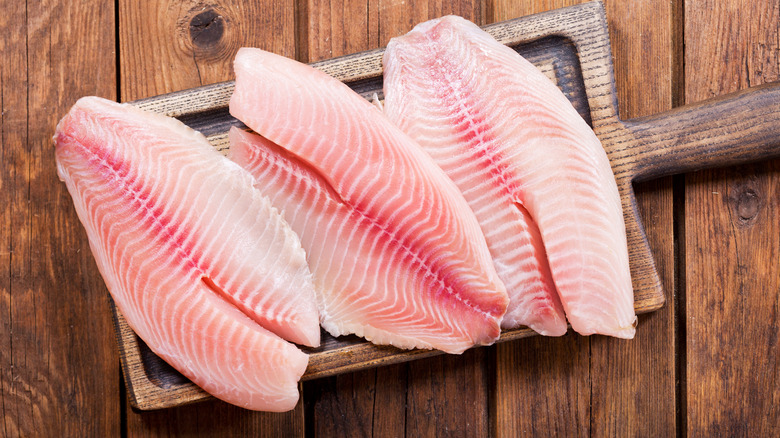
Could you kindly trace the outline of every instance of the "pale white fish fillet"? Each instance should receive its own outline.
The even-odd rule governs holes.
[[[419,270],[420,258],[401,247],[373,220],[343,202],[322,177],[309,166],[269,140],[255,134],[244,132],[235,127],[230,130],[230,151],[228,157],[249,171],[255,177],[256,185],[268,193],[272,204],[282,211],[286,220],[300,236],[314,277],[320,305],[322,327],[335,336],[347,333],[354,333],[378,344],[391,344],[401,348],[436,348],[451,352],[459,352],[475,344],[472,333],[484,330],[484,318],[472,318],[469,314],[453,315],[437,301],[435,295],[422,293],[428,286],[427,272]],[[439,323],[441,312],[447,316],[447,323]]]
[[[265,197],[253,188],[251,175],[216,152],[203,137],[176,120],[98,98],[81,98],[60,122],[54,136],[58,173],[68,188],[101,273],[120,311],[134,330],[154,352],[212,395],[234,404],[256,410],[283,411],[292,409],[298,401],[297,382],[308,364],[308,356],[276,334],[314,346],[320,342],[312,280],[299,239]]]
[[[634,337],[636,320],[623,215],[616,183],[604,150],[596,136],[556,86],[529,62],[469,21],[452,15],[420,24],[407,35],[391,40],[384,55],[385,114],[420,144],[459,186],[481,223],[499,273],[511,298],[503,326],[527,325],[543,334],[560,335],[566,331],[563,309],[574,330],[585,335],[597,333],[627,338]]]
[[[261,50],[244,48],[239,51],[235,62],[236,88],[230,102],[230,113],[264,137],[287,150],[306,167],[308,173],[290,173],[300,180],[297,195],[282,195],[287,183],[274,184],[272,192],[287,198],[278,204],[294,228],[301,234],[322,297],[320,301],[323,326],[334,335],[357,333],[377,343],[388,343],[401,347],[435,348],[456,354],[475,344],[491,344],[500,334],[499,324],[508,303],[504,287],[497,275],[476,219],[454,184],[411,139],[396,128],[370,103],[338,81],[306,65]],[[345,209],[340,213],[316,213],[316,207]]]

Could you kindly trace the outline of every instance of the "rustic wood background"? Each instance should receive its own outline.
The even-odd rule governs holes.
[[[780,160],[684,175],[637,185],[637,194],[648,235],[667,294],[667,306],[641,318],[636,340],[627,342],[599,337],[531,338],[467,352],[463,356],[434,358],[303,383],[302,401],[294,411],[283,414],[252,413],[215,401],[162,411],[139,413],[128,408],[120,371],[107,294],[64,185],[57,178],[51,139],[56,122],[79,96],[94,95],[125,101],[232,79],[231,62],[237,47],[249,44],[309,62],[378,47],[426,19],[453,12],[483,24],[578,3],[570,0],[480,0],[447,2],[439,0],[213,0],[23,1],[1,0],[0,121],[0,238],[0,436],[167,436],[171,435],[310,436],[507,436],[780,436]],[[661,0],[605,1],[622,118],[642,116],[780,78],[780,1]]]

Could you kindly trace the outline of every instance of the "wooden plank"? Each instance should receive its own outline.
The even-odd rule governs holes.
[[[0,436],[112,436],[120,433],[120,406],[116,347],[112,337],[107,295],[65,186],[58,180],[51,139],[58,119],[81,95],[93,93],[114,99],[116,79],[114,59],[114,17],[112,5],[99,4],[95,1],[73,2],[62,1],[36,2],[3,1],[0,21],[3,62],[0,66],[0,158],[0,209],[2,245],[0,249],[0,408],[2,418]],[[84,421],[84,412],[90,412],[90,421]]]
[[[306,430],[319,437],[336,436],[377,436],[400,437],[404,436],[407,389],[407,368],[402,365],[395,365],[345,374],[338,377],[324,379],[306,384],[304,391],[306,406]]]
[[[591,418],[590,433],[594,436],[629,436],[638,432],[644,436],[674,436],[676,432],[675,317],[674,292],[674,211],[672,177],[635,185],[635,189],[640,215],[667,300],[664,307],[651,314],[641,315],[635,339],[629,342],[599,336],[591,340],[589,370],[591,377]],[[631,4],[617,0],[605,2],[612,43],[617,93],[621,119],[629,119],[663,112],[672,108],[674,84],[673,22],[677,18],[673,2],[657,0]]]
[[[376,433],[380,435],[401,436],[405,430],[412,435],[422,431],[449,430],[453,427],[466,431],[462,425],[487,424],[487,407],[484,383],[486,365],[483,352],[468,353],[463,357],[441,357],[413,362],[409,366],[398,365],[355,373],[307,383],[305,389],[308,418],[319,436],[342,436],[361,431],[366,435]],[[417,23],[442,15],[457,13],[482,24],[483,4],[478,1],[457,1],[453,2],[417,1],[391,3],[342,1],[321,2],[314,0],[307,2],[308,19],[303,38],[306,42],[304,61],[311,62],[385,46],[390,38],[406,33]],[[388,378],[408,375],[410,379],[391,385],[383,384]],[[362,408],[349,404],[348,400],[362,400],[374,408]],[[480,378],[463,380],[464,375]],[[450,393],[454,388],[458,397]],[[447,370],[438,373],[432,370]]]
[[[589,351],[589,339],[571,333],[560,338],[534,338],[502,344],[496,347],[496,368],[493,392],[491,427],[494,436],[503,437],[554,435],[567,436],[587,436],[589,432],[590,414],[590,376],[588,371]],[[518,2],[494,0],[493,19],[501,21],[570,5],[574,3],[548,5],[543,2]]]
[[[589,437],[590,421],[590,408],[589,339],[570,332],[563,337],[553,338],[536,337],[498,345],[496,351],[496,369],[491,412],[492,435],[499,437],[544,436]]]
[[[336,1],[312,0],[302,0],[303,7],[299,16],[298,36],[299,42],[299,60],[303,62],[313,62],[359,52],[380,47],[378,39],[381,24],[377,22],[377,1],[342,0]]]
[[[276,437],[283,438],[304,436],[303,405],[300,401],[294,410],[286,413],[272,413],[249,411],[217,400],[213,399],[198,404],[154,411],[141,412],[127,411],[127,437],[134,437],[209,436],[216,437],[239,436],[246,437]]]
[[[561,339],[531,339],[498,346],[496,385],[496,430],[499,435],[516,436],[520,433],[569,435],[626,436],[639,429],[651,436],[669,436],[675,434],[674,325],[674,306],[667,300],[666,306],[653,314],[641,317],[636,339],[629,342],[602,337],[580,338],[570,335]],[[606,6],[610,34],[626,37],[612,39],[616,85],[622,119],[655,113],[672,107],[671,4],[659,1],[628,5],[617,1],[607,1]],[[672,191],[671,178],[637,186],[637,200],[665,291],[673,291],[674,261]],[[511,18],[513,14],[528,14],[577,3],[573,1],[508,2],[495,1],[496,20]],[[642,366],[649,358],[654,363],[652,367]],[[541,382],[534,382],[534,375],[543,375]]]
[[[130,100],[232,79],[232,60],[239,47],[246,45],[259,47],[289,56],[295,55],[294,26],[294,4],[292,0],[279,2],[267,0],[243,1],[223,1],[205,4],[197,1],[156,0],[148,2],[121,0],[119,4],[119,32],[121,91],[122,100]],[[159,436],[196,434],[254,436],[301,436],[303,432],[303,407],[301,402],[292,412],[277,414],[246,411],[219,401],[212,400],[206,403],[159,412],[137,412],[127,406],[127,436]]]
[[[686,355],[685,407],[687,418],[686,433],[691,436],[778,436],[780,430],[780,281],[780,160],[687,175],[685,194],[685,255]],[[780,79],[780,2],[746,2],[690,1],[685,3],[685,100],[695,102],[716,95]]]
[[[376,0],[363,1],[349,0],[332,1],[314,0],[304,0],[302,8],[302,16],[299,22],[300,60],[304,62],[314,62],[386,46],[390,38],[405,34],[415,25],[428,19],[450,14],[460,15],[479,24],[486,24],[487,0],[461,0],[457,1],[435,0],[414,0],[384,3]]]
[[[406,436],[434,436],[481,437],[488,436],[490,417],[488,393],[491,365],[489,361],[493,347],[467,351],[460,356],[445,355],[409,363],[408,371],[406,423]]]
[[[294,0],[276,1],[265,0],[244,2],[230,0],[206,3],[196,0],[119,0],[119,46],[121,90],[121,102],[233,79],[232,64],[235,53],[242,46],[257,47],[290,57],[295,57],[295,5]]]
[[[501,21],[509,19],[553,10],[579,4],[586,3],[591,0],[540,0],[519,2],[510,0],[491,0],[490,4],[492,11],[492,21]]]

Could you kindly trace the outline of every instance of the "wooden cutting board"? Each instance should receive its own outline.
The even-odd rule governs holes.
[[[536,65],[557,84],[600,138],[612,164],[624,208],[637,313],[651,312],[663,306],[664,295],[637,209],[632,182],[709,167],[723,166],[779,156],[776,139],[780,137],[780,86],[762,87],[651,117],[626,121],[619,120],[609,38],[604,8],[599,1],[490,25],[483,27],[498,40],[512,47]],[[114,308],[121,361],[131,405],[137,409],[148,410],[183,405],[211,397],[162,361],[135,335],[119,312]],[[227,107],[234,83],[228,82],[131,102],[138,107],[176,117],[205,135],[214,146],[225,153],[228,147],[227,134],[230,126],[243,126],[229,115]],[[324,332],[320,348],[303,348],[310,356],[309,366],[302,379],[306,380],[440,354],[425,350],[404,351],[391,347],[373,345],[353,336],[334,338]],[[367,99],[375,94],[382,98],[381,49],[315,63],[313,66],[343,81]],[[523,328],[504,332],[498,342],[533,336],[535,332]]]

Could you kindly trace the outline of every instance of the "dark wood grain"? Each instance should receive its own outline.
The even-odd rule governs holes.
[[[58,118],[83,94],[95,94],[114,99],[116,78],[112,53],[114,49],[114,7],[94,1],[77,2],[51,1],[46,4],[5,1],[0,3],[2,9],[0,43],[3,60],[0,70],[0,212],[2,244],[0,253],[0,436],[107,436],[120,434],[120,393],[115,345],[111,336],[108,295],[93,260],[83,231],[64,185],[58,180],[51,138]],[[91,412],[91,421],[79,421],[84,412]],[[83,41],[76,47],[72,41]]]
[[[780,255],[780,160],[686,175],[685,205],[686,355],[685,409],[687,414],[686,432],[691,436],[776,436],[780,433]],[[780,80],[780,3],[776,1],[728,3],[714,1],[686,2],[685,17],[685,99],[690,103],[768,82]]]
[[[131,100],[217,82],[226,81],[233,77],[232,62],[238,48],[247,45],[259,47],[293,57],[295,52],[294,29],[294,2],[273,0],[203,2],[162,0],[149,2],[123,0],[119,2],[119,31],[121,88],[122,100]],[[299,436],[303,434],[304,421],[302,402],[291,412],[278,414],[247,411],[221,402],[213,400],[203,404],[178,408],[167,412],[138,412],[128,406],[125,415],[128,436],[210,435],[215,436]],[[185,392],[177,405],[191,401],[192,397],[203,400],[202,391]],[[132,396],[134,390],[131,386],[127,392]]]
[[[381,47],[378,39],[379,29],[377,21],[377,2],[350,0],[329,1],[321,0],[303,0],[300,7],[298,33],[298,40],[299,60],[303,62],[313,62],[350,54]]]
[[[405,434],[407,385],[407,366],[396,365],[349,373],[338,377],[325,379],[305,385],[304,393],[306,405],[307,431],[311,431],[314,436],[376,436],[401,437]]]
[[[621,152],[627,157],[621,162],[634,176],[633,181],[644,181],[668,175],[691,172],[707,168],[728,166],[733,164],[764,160],[780,157],[780,89],[780,82],[755,86],[735,93],[720,96],[647,117],[626,121],[625,125],[636,140],[635,145],[643,144],[642,151],[627,147]],[[652,149],[644,145],[653,145]]]
[[[652,436],[669,436],[675,432],[675,399],[667,395],[674,393],[674,354],[658,355],[653,367],[644,366],[646,358],[659,348],[674,343],[673,307],[667,299],[667,306],[649,316],[641,316],[636,338],[631,342],[595,337],[588,339],[565,337],[554,342],[545,339],[520,341],[498,346],[496,385],[496,431],[505,436],[518,436],[520,431],[532,435],[555,434],[565,436],[625,436],[636,432],[640,423],[642,432]],[[622,2],[608,1],[606,7],[615,63],[614,67],[621,117],[630,118],[669,109],[672,101],[671,23],[673,19],[671,6],[664,2],[649,2],[647,8],[638,8]],[[668,179],[637,187],[637,204],[649,238],[664,290],[673,291],[672,181]],[[496,2],[496,19],[511,18],[501,14],[527,14],[578,2]],[[654,59],[652,63],[645,62],[642,69],[629,74],[638,59]],[[651,38],[623,38],[638,33],[650,34]],[[538,374],[542,376],[541,382],[533,381]]]
[[[591,411],[590,432],[591,436],[673,436],[676,432],[676,401],[674,397],[676,380],[674,347],[675,343],[674,262],[675,247],[673,227],[674,215],[672,177],[634,185],[638,210],[666,299],[665,306],[653,313],[639,316],[639,326],[633,342],[621,342],[617,339],[593,337],[590,342]],[[641,9],[630,2],[606,1],[606,10],[612,44],[620,119],[625,120],[669,110],[673,105],[674,80],[672,24],[676,18],[673,2],[647,1]]]
[[[494,387],[492,397],[492,434],[497,437],[546,436],[588,437],[590,433],[591,401],[591,376],[589,372],[589,351],[590,339],[570,333],[558,338],[535,337],[496,346],[496,366]]]
[[[406,409],[406,436],[435,436],[439,434],[462,437],[486,437],[489,429],[488,373],[489,369],[485,364],[490,347],[467,351],[460,356],[440,356],[409,363]]]
[[[229,436],[250,437],[276,437],[283,438],[304,436],[303,407],[300,401],[294,410],[286,413],[268,413],[245,410],[217,400],[211,399],[194,405],[182,406],[149,412],[128,412],[127,437],[153,437],[190,436],[225,437]]]
[[[514,18],[520,17],[567,7],[578,4],[586,3],[590,0],[546,0],[524,1],[521,2],[509,0],[493,0],[490,2],[491,10],[491,21],[496,22]]]
[[[492,406],[492,433],[499,437],[531,436],[536,435],[587,436],[589,432],[590,414],[590,376],[588,372],[589,355],[589,339],[569,334],[557,339],[529,339],[501,344],[495,347],[495,359],[496,369],[493,383]],[[496,22],[562,7],[570,6],[576,2],[556,5],[498,0],[494,2],[493,18]],[[585,96],[580,114],[585,113],[590,119],[590,113]]]

